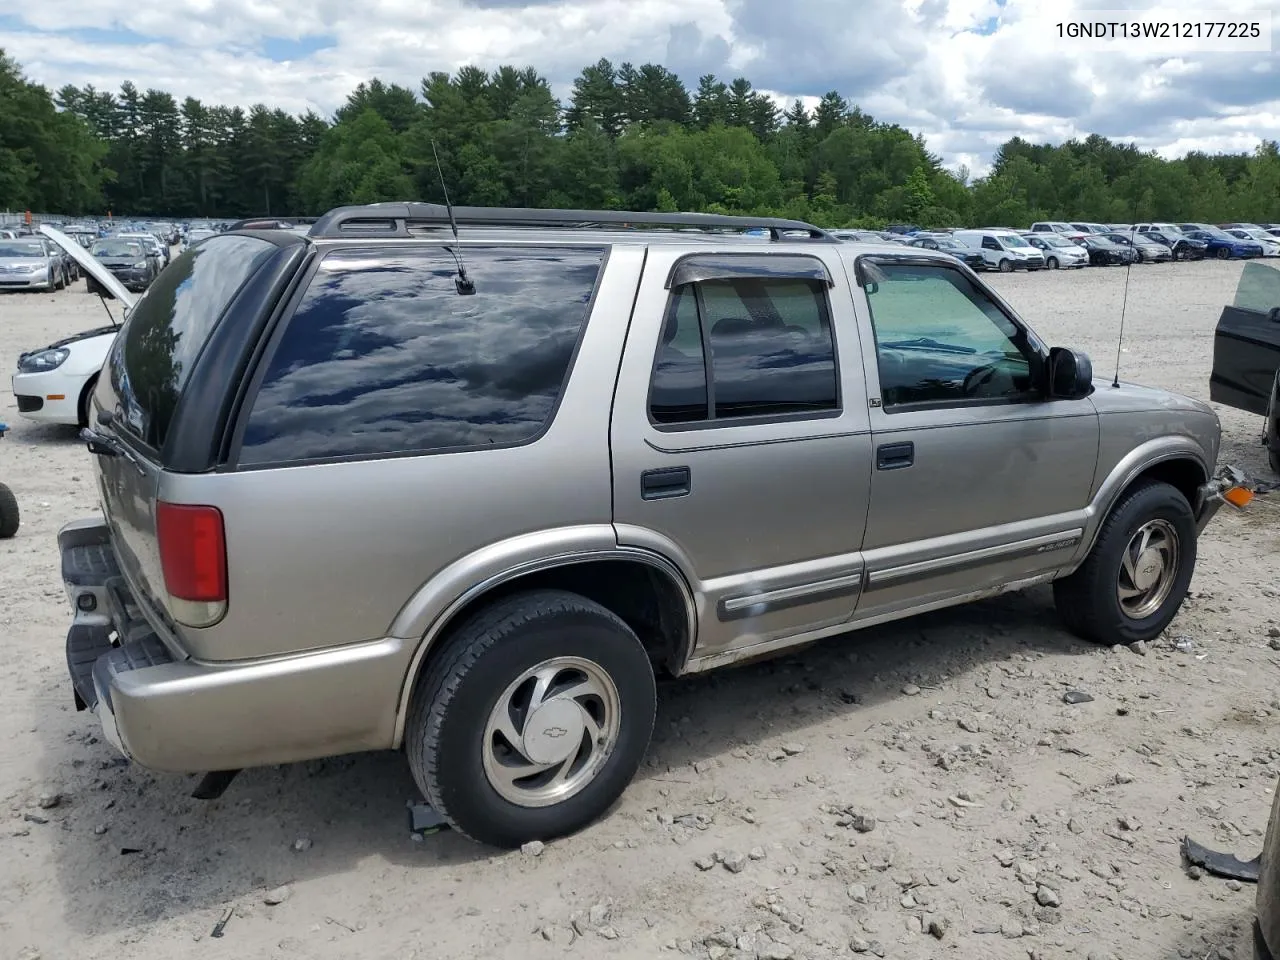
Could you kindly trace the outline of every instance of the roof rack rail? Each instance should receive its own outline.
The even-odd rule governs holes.
[[[258,217],[239,220],[229,225],[226,231],[239,230],[284,229],[293,227],[313,224],[317,218],[311,217]]]
[[[458,225],[533,228],[663,227],[708,230],[767,230],[771,240],[792,239],[783,234],[803,233],[807,239],[837,242],[826,230],[805,222],[771,217],[734,216],[700,213],[668,213],[604,210],[582,210],[454,206],[453,213]],[[335,208],[317,220],[308,232],[311,238],[372,237],[408,238],[412,227],[449,226],[449,213],[444,205],[421,202],[388,202]]]

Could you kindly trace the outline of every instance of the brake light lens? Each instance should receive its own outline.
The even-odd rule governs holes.
[[[158,501],[156,518],[158,546],[166,591],[172,598],[197,603],[219,604],[227,601],[227,570],[224,526],[221,512],[213,506],[175,504]]]

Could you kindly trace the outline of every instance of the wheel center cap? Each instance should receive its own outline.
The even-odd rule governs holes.
[[[1141,590],[1149,590],[1158,582],[1163,570],[1164,564],[1163,559],[1159,552],[1154,550],[1147,550],[1140,555],[1135,566],[1134,586]]]
[[[524,729],[523,744],[525,754],[533,763],[550,764],[564,761],[576,751],[580,745],[585,728],[581,707],[571,699],[553,699],[537,707],[530,715]]]

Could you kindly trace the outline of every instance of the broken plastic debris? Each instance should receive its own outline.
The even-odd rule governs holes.
[[[1249,861],[1242,861],[1234,855],[1211,850],[1195,842],[1188,836],[1184,836],[1181,847],[1184,858],[1191,864],[1203,867],[1207,872],[1220,877],[1254,883],[1258,882],[1260,869],[1260,854]]]
[[[219,920],[214,927],[211,933],[211,937],[216,938],[222,938],[225,928],[232,916],[234,911],[234,907],[227,907]]]
[[[1063,701],[1068,704],[1076,704],[1094,701],[1092,696],[1085,692],[1073,689],[1066,692],[1063,696]]]
[[[1193,651],[1194,647],[1193,641],[1188,637],[1184,636],[1174,637],[1172,644],[1173,648],[1179,652],[1188,653]]]

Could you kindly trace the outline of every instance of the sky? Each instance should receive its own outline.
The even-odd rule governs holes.
[[[123,80],[212,103],[269,106],[330,116],[356,84],[375,75],[414,88],[428,72],[507,64],[536,67],[564,100],[582,67],[598,60],[662,63],[694,87],[700,74],[747,78],[784,104],[835,90],[879,120],[896,122],[921,135],[947,166],[981,176],[997,147],[1012,136],[1052,143],[1096,133],[1172,157],[1191,151],[1251,151],[1263,138],[1280,141],[1280,36],[1267,51],[1206,51],[1203,43],[1127,41],[1104,48],[1057,34],[1057,22],[1100,19],[1116,9],[1174,21],[1263,22],[1280,33],[1280,0],[1183,0],[1182,6],[1138,0],[225,0],[149,0],[123,4],[89,0],[42,0],[11,4],[0,17],[0,47],[21,64],[29,77],[55,90],[67,83],[115,90]]]

